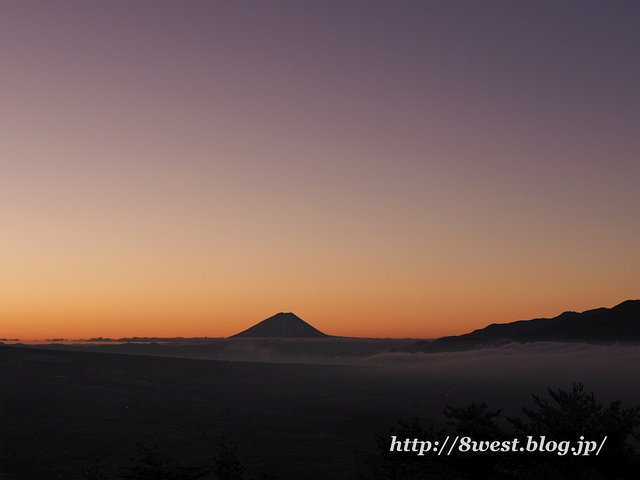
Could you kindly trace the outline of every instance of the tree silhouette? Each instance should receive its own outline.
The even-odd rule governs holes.
[[[447,410],[443,412],[446,417],[453,420],[447,423],[454,427],[454,434],[461,436],[469,436],[473,438],[488,440],[501,440],[505,435],[503,430],[495,423],[495,419],[500,416],[501,410],[493,411],[488,410],[488,406],[483,403],[479,405],[474,402],[465,407],[455,408],[447,406]]]
[[[98,459],[88,468],[83,470],[81,474],[83,480],[108,480],[112,478],[109,474],[106,473],[104,464]]]
[[[428,479],[443,478],[497,480],[517,478],[524,480],[579,480],[638,479],[639,457],[628,441],[632,436],[640,441],[640,435],[635,431],[640,425],[640,406],[622,408],[620,399],[614,401],[607,407],[596,401],[593,393],[587,393],[582,383],[574,384],[569,392],[548,390],[554,404],[534,394],[535,409],[522,408],[526,421],[519,418],[506,418],[515,428],[515,432],[507,433],[495,422],[501,410],[493,411],[485,404],[472,403],[465,407],[455,408],[448,406],[444,414],[448,420],[448,431],[442,430],[436,432],[433,426],[425,427],[417,417],[410,422],[398,422],[398,427],[392,428],[391,434],[377,436],[378,453],[366,461],[359,474],[362,480],[395,479]],[[486,442],[496,441],[505,442],[510,446],[513,439],[518,439],[520,446],[526,445],[529,436],[539,443],[541,435],[556,442],[569,441],[576,448],[579,440],[601,442],[607,436],[599,455],[574,455],[570,450],[564,455],[548,452],[511,450],[506,451],[460,452],[454,449],[451,454],[417,456],[415,451],[391,451],[391,437],[401,440],[416,439],[441,442],[448,434]]]
[[[142,444],[137,445],[138,456],[132,459],[136,464],[127,468],[121,476],[127,480],[196,480],[202,478],[208,469],[194,465],[184,465],[172,460],[170,454],[156,445],[150,446]]]
[[[567,459],[555,459],[554,463],[560,466],[565,473],[578,468],[588,469],[598,473],[603,478],[637,478],[637,475],[629,476],[628,470],[640,466],[640,459],[634,449],[628,442],[630,436],[640,440],[640,436],[635,430],[640,424],[640,404],[622,409],[620,399],[615,400],[606,408],[596,400],[594,394],[586,392],[582,383],[574,384],[569,392],[548,388],[548,393],[558,406],[550,405],[546,399],[533,394],[534,402],[538,410],[522,408],[523,413],[528,417],[528,424],[519,418],[507,418],[516,428],[518,434],[522,436],[532,436],[537,438],[544,436],[555,441],[570,440],[574,445],[582,438],[587,441],[602,442],[606,437],[599,455],[579,456],[569,455]],[[552,456],[547,463],[552,461]]]
[[[212,463],[213,463],[212,469],[219,480],[241,480],[246,472],[247,468],[241,461],[237,452],[237,446],[233,441],[229,440],[223,435],[216,449],[216,453]]]
[[[503,429],[495,423],[495,419],[500,416],[501,410],[491,411],[485,403],[478,404],[474,402],[465,407],[454,408],[447,405],[447,410],[442,413],[451,420],[447,423],[453,427],[453,434],[460,438],[469,437],[474,440],[485,442],[502,441],[508,437]],[[506,458],[504,453],[500,452],[501,457],[497,458],[490,452],[466,452],[462,453],[454,449],[451,458],[460,470],[464,472],[468,478],[473,478],[480,470],[486,478],[499,478],[498,470],[506,470],[503,465]]]
[[[378,454],[367,461],[359,473],[359,478],[363,480],[373,479],[378,480],[424,480],[448,478],[462,478],[459,471],[449,465],[431,451],[427,452],[422,456],[418,456],[414,451],[405,452],[391,451],[391,435],[399,439],[418,439],[431,442],[434,447],[436,442],[442,444],[443,439],[446,435],[446,431],[442,429],[437,431],[433,425],[425,426],[418,417],[414,417],[409,422],[399,421],[397,427],[392,427],[389,435],[377,435],[376,440],[378,448]]]
[[[256,476],[258,480],[277,480],[281,478],[279,473],[280,469],[277,464],[271,463],[266,463],[266,462],[259,466],[256,472]]]

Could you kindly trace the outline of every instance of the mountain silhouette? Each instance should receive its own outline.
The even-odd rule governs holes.
[[[325,338],[329,336],[318,330],[291,312],[281,312],[264,320],[250,328],[230,337],[235,337],[256,338],[273,337],[296,338]]]
[[[524,343],[531,342],[560,342],[602,344],[625,343],[640,343],[640,300],[628,300],[612,308],[600,308],[581,312],[565,312],[555,318],[542,318],[518,321],[505,324],[492,324],[482,329],[475,330],[467,334],[439,338],[433,341],[419,341],[408,346],[403,351],[412,353],[419,352],[435,352],[458,351],[503,345],[512,342]]]

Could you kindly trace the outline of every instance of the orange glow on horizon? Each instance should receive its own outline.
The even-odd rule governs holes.
[[[447,2],[376,2],[364,8],[357,2],[340,2],[349,18],[326,2],[138,2],[133,16],[128,2],[0,2],[0,85],[0,338],[180,337],[233,335],[280,311],[291,311],[323,332],[338,336],[431,338],[468,332],[487,325],[614,305],[640,296],[640,213],[637,106],[640,102],[635,73],[640,52],[633,42],[638,30],[631,3],[562,7],[572,14],[558,16],[554,2],[542,2],[543,15],[499,1],[466,8]]]
[[[268,312],[261,309],[254,312],[247,310],[241,313],[213,314],[175,314],[169,311],[135,315],[112,314],[79,316],[64,314],[37,315],[37,312],[31,312],[32,318],[13,314],[0,318],[0,322],[3,326],[1,338],[18,338],[22,341],[39,341],[50,338],[62,338],[74,340],[102,337],[114,339],[136,337],[188,337],[228,337],[243,330],[280,311],[289,311],[289,309],[273,309]],[[292,311],[312,325],[327,334],[336,336],[374,338],[435,338],[466,333],[493,323],[502,323],[544,317],[553,317],[568,309],[561,307],[548,307],[544,309],[531,305],[524,309],[518,306],[506,309],[501,305],[495,305],[493,309],[485,308],[480,314],[462,310],[453,315],[448,311],[432,312],[430,317],[413,315],[409,312],[390,311],[386,312],[373,308],[370,314],[358,316],[355,312],[350,316],[341,316],[331,309],[313,311],[309,308],[296,309]],[[603,306],[612,307],[621,301],[617,299],[605,304],[590,304],[585,301],[570,310],[582,311]]]

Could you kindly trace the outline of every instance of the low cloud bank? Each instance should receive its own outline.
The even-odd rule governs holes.
[[[505,405],[524,405],[531,403],[531,394],[546,395],[547,388],[568,390],[573,383],[581,382],[602,401],[608,402],[621,397],[626,405],[640,402],[640,346],[613,345],[609,346],[585,344],[542,342],[524,344],[512,343],[498,347],[456,352],[430,353],[411,353],[385,351],[368,355],[340,354],[333,351],[325,354],[316,346],[305,353],[292,353],[268,343],[259,344],[247,342],[230,344],[219,353],[218,359],[343,365],[373,367],[371,373],[377,376],[403,377],[408,381],[445,381],[451,385],[451,404],[463,404],[467,401],[484,401],[499,408]],[[297,346],[305,346],[303,340]]]
[[[452,404],[468,401],[484,402],[497,406],[525,401],[530,402],[532,393],[544,395],[548,387],[567,390],[574,383],[581,382],[602,401],[610,401],[620,397],[626,402],[640,403],[640,346],[614,345],[609,346],[571,343],[539,342],[523,344],[511,343],[495,348],[487,348],[457,352],[423,353],[405,353],[400,351],[415,340],[409,339],[365,339],[343,338],[317,339],[213,339],[202,344],[173,346],[154,344],[135,344],[92,346],[55,346],[60,349],[79,349],[103,352],[230,361],[309,364],[314,365],[342,365],[367,368],[353,370],[355,375],[362,376],[371,375],[377,378],[404,379],[408,382],[446,383]]]

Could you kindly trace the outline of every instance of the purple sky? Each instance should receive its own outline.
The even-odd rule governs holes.
[[[28,336],[229,335],[280,311],[292,311],[329,334],[363,336],[434,336],[459,333],[491,323],[612,305],[640,295],[640,4],[636,2],[132,2],[19,2],[0,3],[0,336]]]

